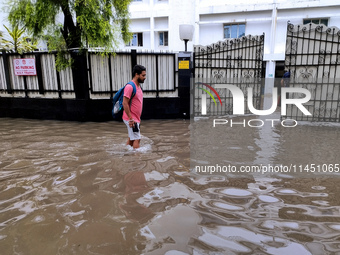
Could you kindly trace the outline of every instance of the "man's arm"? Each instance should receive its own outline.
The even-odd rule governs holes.
[[[125,112],[129,118],[129,124],[131,128],[134,124],[134,121],[131,115],[130,108],[130,99],[124,96],[123,99],[123,107]]]

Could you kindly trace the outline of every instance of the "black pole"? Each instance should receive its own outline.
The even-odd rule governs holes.
[[[74,61],[72,67],[73,81],[76,98],[77,99],[88,99],[90,98],[89,94],[89,90],[88,73],[87,66],[86,51],[74,50],[72,52],[71,50],[71,55]]]
[[[10,67],[8,59],[8,53],[7,55],[6,51],[2,51],[3,60],[4,66],[5,75],[5,79],[7,87],[7,93],[12,94],[12,86],[11,82],[10,73],[9,67]]]
[[[44,94],[44,88],[43,79],[41,63],[41,54],[39,53],[35,53],[36,67],[37,77],[38,81],[39,91],[40,94]]]
[[[178,55],[179,68],[178,69],[178,95],[180,99],[180,116],[184,118],[189,119],[190,117],[190,84],[192,75],[191,71],[192,65],[192,53],[190,52],[180,52]]]
[[[189,40],[188,39],[184,39],[185,45],[185,52],[187,52],[187,43]]]
[[[137,51],[134,49],[132,49],[131,52],[131,71],[132,71],[134,66],[137,65]]]
[[[158,69],[159,71],[158,64],[158,55],[156,55],[156,96],[158,99],[159,95],[159,76]]]
[[[28,89],[26,77],[25,75],[22,76],[24,84],[25,96],[26,98],[30,97],[28,95]]]
[[[113,88],[112,73],[111,58],[111,54],[109,54],[108,59],[109,75],[110,91],[110,98],[113,98]]]

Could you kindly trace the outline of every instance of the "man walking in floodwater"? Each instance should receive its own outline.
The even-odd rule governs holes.
[[[140,84],[143,83],[146,78],[146,68],[141,65],[137,65],[133,67],[132,76],[133,76],[132,81],[136,85],[136,90],[134,97],[133,94],[134,89],[131,84],[127,84],[124,89],[123,106],[124,110],[122,118],[127,127],[129,139],[128,137],[127,145],[129,145],[136,149],[140,147],[140,141],[141,137],[140,130],[140,124],[141,120],[140,119],[142,111],[143,103],[143,92]]]

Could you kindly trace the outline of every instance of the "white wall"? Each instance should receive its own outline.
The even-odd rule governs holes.
[[[176,51],[184,51],[184,43],[179,38],[179,24],[191,24],[195,26],[195,29],[193,41],[188,43],[188,50],[192,50],[194,45],[208,45],[223,40],[223,24],[241,22],[246,24],[246,34],[259,35],[265,34],[265,44],[264,51],[267,59],[273,59],[282,60],[285,51],[286,29],[288,21],[295,24],[302,23],[304,18],[329,18],[329,26],[336,26],[340,27],[340,3],[336,0],[320,0],[316,1],[308,0],[238,0],[236,5],[234,0],[166,0],[162,1],[154,0],[144,0],[140,2],[132,2],[130,9],[132,20],[143,17],[148,19],[148,23],[144,28],[150,28],[153,42],[149,44],[145,44],[143,48],[155,50],[162,49]],[[158,31],[163,29],[166,30],[166,18],[168,22],[169,40],[169,46],[160,48],[158,44]],[[141,24],[135,27],[133,22],[131,26],[132,31],[140,28]]]
[[[251,12],[247,14],[242,12],[230,13],[220,13],[214,14],[200,15],[199,30],[199,45],[208,45],[220,41],[224,40],[223,24],[230,23],[246,23],[246,29],[245,34],[257,35],[261,35],[264,33],[268,35],[270,33],[271,21],[271,11],[261,11]],[[265,44],[269,43],[267,37],[265,37]]]
[[[132,22],[130,27],[131,31],[136,32],[140,28],[141,24],[134,26],[134,19],[146,18],[148,24],[145,24],[145,31],[148,27],[151,31],[149,37],[150,43],[143,45],[142,49],[157,50],[184,51],[184,42],[179,39],[179,24],[194,24],[195,19],[193,10],[195,9],[195,4],[197,0],[161,0],[163,1],[155,0],[144,0],[142,1],[132,2],[129,9]],[[168,31],[169,36],[168,46],[159,46],[158,35],[159,31]],[[193,48],[193,42],[188,42],[188,48]],[[121,48],[132,48],[130,47],[126,47],[121,43]]]
[[[143,49],[155,50],[184,51],[184,42],[179,39],[179,24],[191,24],[195,26],[195,29],[193,41],[188,43],[188,50],[192,50],[194,45],[208,45],[223,40],[223,24],[227,23],[246,22],[246,34],[259,35],[265,33],[265,56],[269,57],[272,56],[279,58],[284,54],[286,35],[286,28],[288,20],[294,24],[302,23],[303,18],[329,18],[329,26],[335,26],[340,27],[340,4],[339,0],[237,0],[237,5],[235,0],[145,0],[141,1],[132,2],[129,8],[130,12],[131,24],[130,28],[132,32],[143,32]],[[159,46],[158,32],[168,30],[169,38],[169,46]],[[0,30],[4,30],[2,24],[6,22],[6,15],[1,8],[0,15]],[[273,10],[276,5],[277,11],[276,22],[272,22],[273,16]],[[139,47],[126,47],[123,42],[118,47],[122,49],[137,48]],[[272,27],[276,30],[272,34]],[[0,3],[0,7],[5,6]]]
[[[133,19],[131,22],[130,26],[131,32],[139,32],[150,31],[150,20],[147,18],[140,18],[138,19]]]
[[[197,44],[195,40],[195,44],[197,45],[208,45],[219,41],[222,40],[223,36],[223,25],[221,24],[207,24],[205,25],[200,25],[199,28],[199,41]]]

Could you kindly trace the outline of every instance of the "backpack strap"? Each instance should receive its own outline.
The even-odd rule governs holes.
[[[134,82],[132,81],[128,82],[124,87],[125,88],[128,84],[132,86],[133,89],[130,100],[130,105],[131,107],[133,97],[135,96],[136,92],[136,86]]]
[[[131,101],[134,96],[135,96],[136,92],[136,86],[134,82],[131,81],[127,83],[127,84],[131,85],[133,89],[132,94],[130,99]]]

